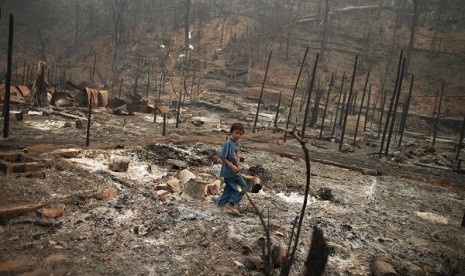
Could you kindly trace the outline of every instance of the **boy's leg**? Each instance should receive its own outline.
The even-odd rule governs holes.
[[[217,204],[221,207],[225,205],[229,202],[231,196],[234,192],[234,191],[230,186],[228,183],[227,179],[225,179],[225,186],[223,191],[219,199],[218,200]]]
[[[235,205],[238,205],[246,191],[247,191],[247,184],[244,179],[240,176],[238,175],[231,179],[230,186],[233,190],[233,192],[230,197],[229,202]]]

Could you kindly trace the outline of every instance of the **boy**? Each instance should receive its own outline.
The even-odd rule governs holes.
[[[239,174],[239,157],[238,152],[239,150],[238,143],[245,131],[244,126],[240,123],[233,123],[230,129],[230,134],[223,146],[220,152],[220,158],[222,162],[220,177],[224,177],[225,187],[221,196],[218,201],[218,205],[227,213],[234,216],[243,216],[236,207],[239,203],[247,190],[247,184],[243,178]]]

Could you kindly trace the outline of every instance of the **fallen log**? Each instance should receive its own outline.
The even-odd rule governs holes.
[[[39,208],[43,207],[45,204],[41,203],[37,203],[35,204],[28,204],[9,206],[1,206],[0,209],[0,219],[10,218],[28,213],[34,211]]]

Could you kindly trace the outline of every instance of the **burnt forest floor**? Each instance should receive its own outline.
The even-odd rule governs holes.
[[[190,104],[183,107],[180,127],[175,129],[175,114],[169,113],[167,136],[162,136],[161,117],[154,125],[153,115],[136,113],[132,116],[116,116],[103,109],[95,110],[91,127],[90,147],[85,147],[86,110],[77,108],[59,109],[46,116],[40,112],[29,111],[22,121],[11,120],[10,138],[1,140],[0,149],[3,156],[15,151],[38,162],[40,166],[21,173],[0,173],[0,200],[2,208],[38,204],[30,213],[2,218],[0,228],[0,274],[25,275],[61,274],[78,275],[124,274],[149,275],[262,275],[251,260],[262,252],[258,243],[264,232],[257,216],[246,198],[239,208],[246,215],[241,218],[228,217],[215,205],[215,190],[200,200],[185,193],[185,167],[200,181],[215,186],[221,192],[217,154],[232,122],[241,121],[247,123],[247,130],[241,145],[244,158],[243,171],[262,179],[263,190],[250,196],[269,218],[273,243],[286,247],[292,228],[292,222],[303,204],[306,170],[301,147],[292,137],[283,142],[283,133],[273,131],[267,124],[261,124],[259,133],[251,133],[253,108],[246,111],[205,101],[201,104]],[[447,139],[440,140],[435,148],[414,138],[405,137],[405,146],[382,159],[377,155],[379,140],[366,133],[352,152],[340,153],[336,142],[314,139],[319,133],[314,129],[308,131],[311,162],[311,192],[292,275],[298,275],[302,272],[314,225],[322,230],[331,249],[325,275],[369,275],[371,258],[379,255],[387,257],[400,275],[410,275],[414,269],[420,269],[431,275],[463,275],[465,271],[465,228],[460,226],[465,208],[465,183],[463,176],[446,166],[454,154],[453,147]],[[128,171],[115,172],[108,169],[109,160],[115,156],[123,156],[130,159]],[[266,112],[259,118],[262,122],[272,118],[272,112]],[[61,213],[55,218],[48,218],[45,214],[51,210]],[[83,121],[84,129],[75,128],[75,120]],[[179,190],[171,188],[173,183],[178,183]],[[359,169],[367,169],[371,173],[363,174]]]

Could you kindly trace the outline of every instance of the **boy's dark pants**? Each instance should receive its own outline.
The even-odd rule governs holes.
[[[227,204],[228,202],[233,204],[236,205],[240,202],[243,196],[247,190],[247,186],[248,186],[246,182],[240,175],[235,175],[237,176],[229,177],[224,177],[225,187],[221,196],[218,201],[218,206],[223,206]]]

